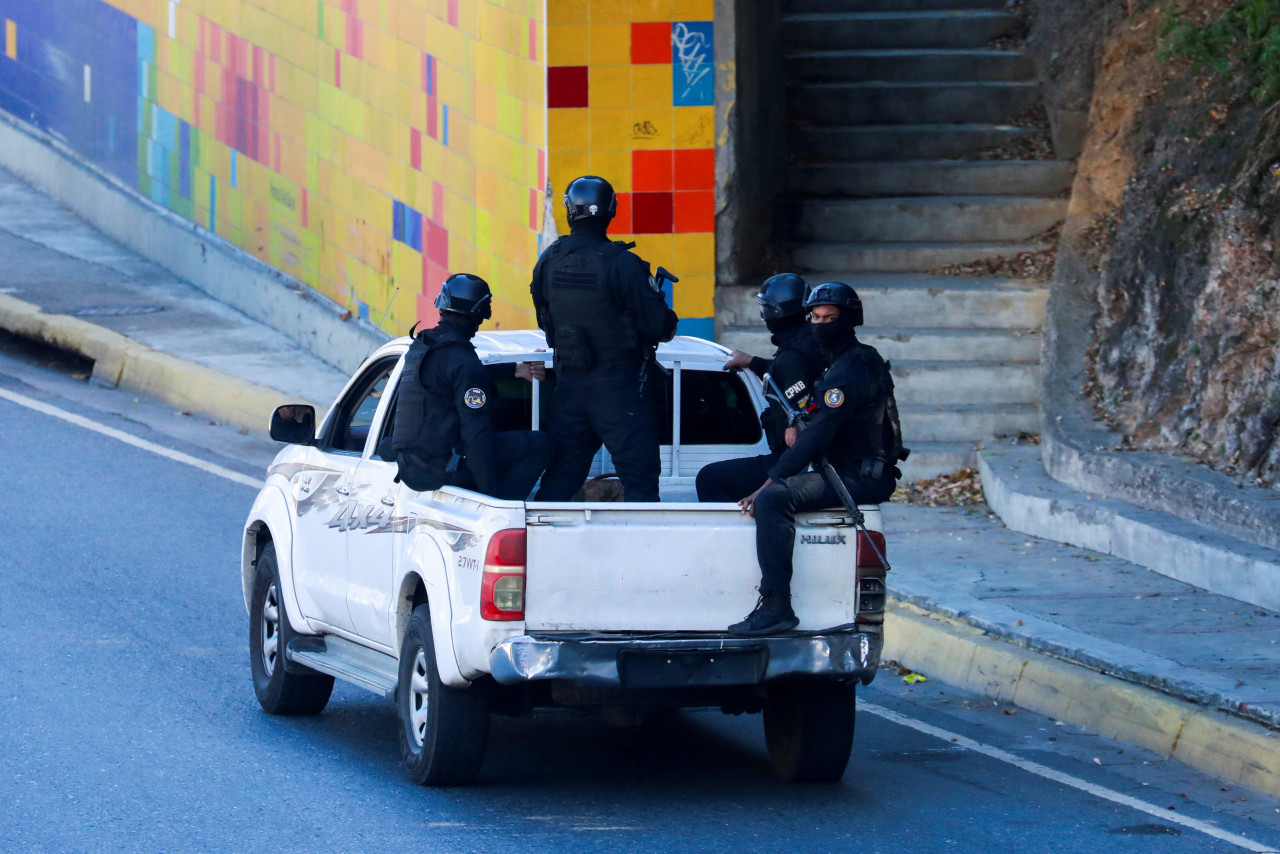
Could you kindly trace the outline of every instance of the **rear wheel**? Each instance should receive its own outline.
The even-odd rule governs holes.
[[[489,697],[484,685],[479,683],[460,689],[447,686],[440,680],[437,668],[428,606],[422,604],[413,611],[401,648],[397,702],[401,724],[399,729],[402,758],[413,780],[421,785],[440,786],[472,783],[480,771],[486,749],[489,723]]]
[[[772,694],[763,711],[766,740],[772,765],[782,779],[789,782],[837,782],[842,778],[850,756],[855,728],[855,704],[856,688],[854,684],[799,683],[779,688]]]
[[[319,714],[327,705],[334,683],[334,677],[303,669],[298,665],[286,665],[286,644],[292,635],[282,596],[274,545],[268,543],[259,557],[250,610],[250,655],[255,693],[262,708],[269,714],[295,716]]]

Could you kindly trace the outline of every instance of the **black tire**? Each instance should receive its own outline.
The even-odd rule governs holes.
[[[268,543],[259,558],[251,602],[249,626],[251,667],[255,693],[262,708],[269,714],[289,716],[316,715],[324,709],[332,692],[334,678],[285,661],[285,648],[293,633],[289,625],[281,592],[274,545]]]
[[[401,647],[397,704],[400,719],[399,736],[402,758],[413,780],[420,785],[435,786],[461,785],[474,782],[483,764],[489,728],[490,699],[485,684],[477,683],[462,689],[447,686],[440,679],[437,667],[428,605],[420,605],[413,611]]]
[[[786,782],[835,783],[842,778],[850,756],[854,736],[856,686],[852,684],[799,683],[779,687],[766,704],[763,712],[766,741],[772,765],[779,776]]]

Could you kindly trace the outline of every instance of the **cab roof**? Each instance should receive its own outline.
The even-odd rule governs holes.
[[[496,361],[502,361],[502,357],[516,357],[549,350],[542,330],[511,330],[481,331],[472,340],[480,358],[497,357]],[[730,353],[729,349],[715,342],[691,336],[676,336],[672,341],[659,344],[658,357],[664,361],[686,358],[693,360],[708,359],[722,359]],[[390,343],[408,348],[412,339],[406,335]]]

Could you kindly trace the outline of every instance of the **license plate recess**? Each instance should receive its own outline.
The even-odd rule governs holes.
[[[754,685],[761,682],[768,664],[768,653],[765,647],[746,647],[733,649],[632,650],[620,652],[618,659],[618,668],[621,685],[628,687],[664,687],[726,685]]]

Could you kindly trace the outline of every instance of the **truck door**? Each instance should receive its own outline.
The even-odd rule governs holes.
[[[322,464],[297,500],[298,530],[295,540],[293,568],[299,606],[304,617],[344,631],[352,631],[353,625],[347,606],[349,575],[346,540],[352,528],[359,524],[360,513],[351,499],[356,469],[362,458],[376,411],[386,389],[389,375],[396,363],[396,356],[370,364],[347,388],[318,438],[317,447]]]
[[[389,399],[378,413],[365,454],[354,474],[351,497],[357,518],[349,528],[346,544],[349,571],[347,593],[347,607],[355,632],[366,639],[391,648],[395,643],[392,621],[395,547],[405,539],[396,535],[399,530],[395,524],[399,495],[406,488],[394,480],[398,470],[390,446],[391,425],[394,421],[394,395],[388,395]],[[397,369],[388,380],[388,388],[396,388],[399,374]]]

